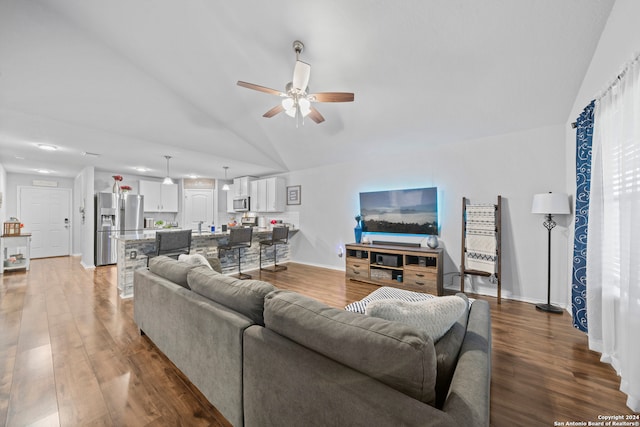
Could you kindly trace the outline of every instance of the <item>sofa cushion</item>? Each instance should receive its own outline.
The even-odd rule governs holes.
[[[366,308],[365,314],[376,317],[408,324],[424,331],[431,336],[434,342],[439,340],[451,327],[463,313],[467,308],[467,301],[457,296],[442,296],[444,297],[433,298],[422,301],[404,301],[393,299],[384,299],[371,301]]]
[[[279,290],[269,294],[265,299],[264,316],[265,326],[277,333],[340,363],[344,364],[420,401],[433,405],[435,401],[436,361],[435,350],[432,339],[425,333],[402,323],[375,318],[330,307],[320,302],[290,291]]]
[[[190,289],[187,280],[187,275],[189,271],[195,267],[195,265],[190,264],[170,258],[166,256],[157,256],[149,259],[149,270],[153,273],[168,280],[188,289]]]
[[[220,274],[212,270],[203,268],[198,268],[190,271],[187,280],[190,287],[196,293],[219,303],[246,316],[254,322],[260,325],[264,325],[263,313],[265,296],[276,289],[272,284],[257,280],[242,280]]]
[[[439,297],[417,303],[387,300],[379,300],[370,302],[367,306],[367,314],[391,320],[403,322],[427,331],[436,342],[435,347],[437,362],[436,401],[436,407],[441,408],[447,396],[452,377],[456,367],[460,350],[465,336],[469,309],[469,303],[467,298],[464,294],[460,293],[455,296]],[[428,324],[431,320],[434,324]]]

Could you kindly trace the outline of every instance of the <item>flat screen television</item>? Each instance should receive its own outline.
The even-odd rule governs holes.
[[[418,234],[438,235],[437,187],[426,188],[365,192],[360,192],[360,211],[363,217],[365,232],[383,233]]]

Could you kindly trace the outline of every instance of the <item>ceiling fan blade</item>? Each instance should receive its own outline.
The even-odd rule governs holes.
[[[309,98],[316,102],[354,102],[354,93],[338,92],[323,92],[321,93],[317,93],[308,95],[308,99]]]
[[[323,123],[321,122],[325,121],[324,117],[321,115],[319,111],[312,106],[311,105],[310,110],[311,110],[307,117],[311,118],[312,120],[318,124]]]
[[[254,90],[259,91],[270,94],[281,96],[286,96],[285,94],[277,90],[258,85],[242,81],[238,81],[237,84],[239,86]]]
[[[284,111],[284,107],[280,104],[277,105],[268,111],[263,115],[263,117],[270,118]]]
[[[301,61],[297,60],[295,65],[292,83],[294,89],[297,89],[304,92],[307,88],[310,76],[310,65]]]

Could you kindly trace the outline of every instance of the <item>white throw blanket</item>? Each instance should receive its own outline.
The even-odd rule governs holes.
[[[491,274],[495,274],[496,270],[497,252],[496,229],[496,207],[492,204],[469,204],[466,208],[466,226],[465,241],[466,253],[465,266],[466,268],[485,272]]]

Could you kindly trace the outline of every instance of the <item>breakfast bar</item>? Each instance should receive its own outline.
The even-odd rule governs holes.
[[[120,298],[128,298],[133,296],[133,274],[136,269],[147,268],[147,254],[154,252],[156,231],[163,230],[150,230],[142,233],[123,234],[115,238],[117,242],[117,279]],[[192,237],[190,254],[200,254],[207,258],[217,258],[221,254],[220,260],[223,274],[233,274],[237,272],[238,258],[238,251],[223,251],[219,254],[218,247],[227,243],[229,236],[229,232],[200,232],[194,231]],[[254,227],[251,247],[241,250],[242,264],[242,271],[254,270],[259,268],[259,256],[260,246],[259,241],[270,237],[272,230],[266,228]],[[289,260],[289,245],[279,245],[278,250],[278,262],[285,262]],[[263,259],[273,260],[273,247],[264,249]],[[289,229],[290,237],[299,230]]]

